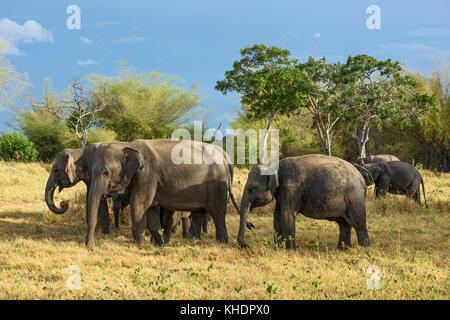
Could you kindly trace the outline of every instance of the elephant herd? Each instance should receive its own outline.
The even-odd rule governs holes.
[[[275,200],[274,225],[276,241],[285,244],[287,248],[295,249],[295,220],[297,212],[314,219],[325,219],[336,222],[340,229],[338,248],[343,249],[351,245],[351,227],[356,230],[359,245],[369,246],[370,242],[366,225],[366,186],[375,183],[377,197],[388,192],[406,194],[420,203],[420,183],[425,193],[422,177],[414,167],[392,156],[382,155],[360,159],[353,164],[336,157],[315,154],[285,158],[279,161],[276,167],[257,165],[250,171],[239,208],[232,193],[233,167],[225,151],[218,146],[189,140],[175,141],[166,139],[144,140],[139,139],[131,142],[96,143],[80,149],[65,149],[58,154],[46,184],[45,197],[47,205],[52,212],[61,214],[67,211],[69,204],[62,200],[59,209],[53,202],[54,191],[71,187],[82,181],[87,185],[86,212],[87,231],[85,243],[88,249],[93,249],[95,229],[98,217],[104,233],[108,233],[110,222],[106,197],[113,198],[114,223],[117,229],[119,210],[130,204],[133,239],[139,244],[144,243],[145,229],[149,230],[153,241],[159,246],[169,242],[171,233],[178,222],[182,221],[184,237],[200,237],[206,230],[209,217],[213,220],[218,241],[227,243],[226,210],[230,199],[240,216],[238,243],[242,248],[248,246],[244,239],[245,229],[254,227],[247,219],[248,214],[253,208],[266,205]],[[185,161],[174,161],[174,154],[179,155],[181,150]],[[195,161],[206,157],[215,161]],[[266,170],[276,168],[269,175]]]

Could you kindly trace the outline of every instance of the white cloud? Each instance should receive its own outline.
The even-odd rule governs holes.
[[[81,66],[96,65],[98,65],[98,62],[94,60],[90,59],[86,60],[77,60],[77,64]]]
[[[321,34],[319,33],[314,33],[313,36],[315,38],[320,38],[321,36]]]
[[[115,39],[114,42],[119,43],[137,42],[144,42],[148,40],[146,37],[140,36],[133,36],[129,37],[124,37]]]
[[[52,33],[44,28],[37,22],[33,20],[26,21],[23,25],[18,24],[18,23],[7,18],[2,18],[0,21],[0,35],[4,37],[9,40],[8,44],[8,48],[6,54],[15,55],[24,55],[25,53],[18,48],[22,43],[29,44],[35,42],[54,42],[53,38]]]
[[[79,38],[82,42],[86,44],[91,45],[93,42],[87,38],[86,37],[80,36]]]
[[[443,37],[450,36],[450,29],[434,28],[421,28],[414,30],[405,33],[411,36],[424,37]]]

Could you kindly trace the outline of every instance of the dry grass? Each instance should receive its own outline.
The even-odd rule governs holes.
[[[227,223],[231,242],[226,245],[215,243],[212,223],[209,233],[200,240],[183,240],[179,229],[168,247],[158,248],[148,243],[140,249],[131,240],[129,218],[123,217],[121,230],[106,237],[97,230],[95,250],[91,252],[84,248],[85,224],[84,208],[85,187],[81,184],[58,195],[58,199],[72,199],[69,211],[61,216],[51,213],[46,207],[43,194],[49,166],[42,164],[11,164],[0,161],[0,299],[449,299],[450,206],[448,201],[450,193],[450,174],[437,175],[429,171],[423,171],[430,208],[426,210],[404,197],[391,195],[383,200],[375,201],[372,187],[368,193],[368,228],[373,246],[367,249],[356,246],[356,236],[353,230],[353,247],[345,252],[337,251],[338,228],[335,223],[310,219],[302,216],[297,217],[297,251],[291,252],[275,246],[273,240],[272,206],[256,209],[249,217],[258,229],[245,233],[251,249],[242,251],[237,247],[236,238],[239,219],[230,205]],[[379,266],[381,274],[381,290],[369,290],[366,285],[366,268],[371,265]],[[67,290],[68,265],[78,265],[81,271],[81,290]],[[239,202],[248,171],[236,169],[234,192]]]

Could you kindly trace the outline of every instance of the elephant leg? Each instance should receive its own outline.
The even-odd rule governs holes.
[[[420,193],[420,189],[419,187],[414,195],[414,199],[420,206],[421,204],[421,198]]]
[[[216,240],[223,243],[228,243],[228,233],[226,225],[226,215],[228,199],[228,187],[226,183],[221,183],[216,186],[216,190],[214,190],[213,195],[215,195],[214,202],[213,206],[209,208],[207,213],[212,217],[215,226],[216,234]]]
[[[366,221],[365,208],[364,211],[360,211],[360,214],[355,214],[351,216],[354,217],[353,226],[355,229],[357,236],[358,244],[362,246],[370,246],[370,242],[366,224]]]
[[[188,215],[190,216],[184,216],[181,218],[182,226],[182,237],[184,238],[188,238],[188,236],[191,224],[191,214]]]
[[[281,217],[281,212],[280,205],[278,201],[276,201],[275,209],[274,214],[274,228],[275,232],[274,239],[276,244],[278,245],[282,243],[282,236]]]
[[[420,183],[412,182],[408,187],[406,191],[406,195],[410,198],[414,199],[419,205],[421,205],[420,194]]]
[[[206,212],[202,211],[200,212],[192,212],[191,215],[191,222],[189,230],[189,236],[190,238],[194,237],[196,238],[201,238],[202,228],[202,222],[204,218]]]
[[[351,227],[345,219],[341,218],[340,218],[336,220],[336,221],[339,227],[340,232],[339,236],[338,245],[338,249],[343,250],[344,250],[351,246]]]
[[[225,221],[225,214],[216,214],[212,216],[214,224],[215,224],[216,232],[216,240],[223,243],[228,243],[228,234]]]
[[[121,205],[121,201],[119,201],[119,199],[114,196],[113,197],[113,205],[114,221],[115,227],[118,231],[119,227],[119,216]]]
[[[284,202],[281,198],[280,209],[280,213],[282,233],[282,240],[286,242],[286,249],[295,249],[295,210],[291,207],[291,203],[295,203],[292,201],[288,201],[290,200],[286,198]]]
[[[209,215],[205,215],[202,225],[203,232],[206,233],[208,232],[208,223],[210,219],[210,216]]]
[[[131,213],[132,223],[133,237],[139,246],[144,243],[145,239],[145,230],[147,223],[147,211],[143,203],[139,203],[131,202]]]
[[[178,221],[178,217],[180,213],[178,212],[170,211],[162,208],[160,209],[162,213],[160,216],[163,217],[162,222],[161,220],[161,225],[163,229],[164,237],[165,237],[164,242],[167,243],[170,241],[170,237],[172,233],[174,228]]]
[[[108,207],[106,199],[104,199],[100,201],[98,214],[99,216],[100,224],[102,228],[103,233],[105,234],[109,234],[110,232],[109,227],[110,229],[110,220]]]
[[[161,231],[161,217],[160,210],[162,210],[162,208],[158,207],[150,207],[147,211],[147,226],[150,232],[152,240],[159,246],[162,246],[163,244],[168,242],[168,240],[165,233]]]

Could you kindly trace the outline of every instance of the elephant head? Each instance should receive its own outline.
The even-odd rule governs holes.
[[[279,183],[277,170],[270,175],[261,174],[268,168],[264,165],[257,165],[250,172],[244,190],[241,202],[240,211],[240,224],[238,238],[238,242],[241,247],[246,247],[248,246],[244,240],[244,234],[247,223],[247,217],[249,212],[254,208],[266,205],[273,201],[278,189]]]
[[[367,170],[370,174],[371,183],[366,185],[371,185],[371,184],[376,182],[383,173],[387,170],[389,170],[386,166],[386,164],[382,162],[378,163],[370,163],[363,166],[363,168]]]
[[[125,190],[130,184],[132,179],[139,170],[143,168],[143,158],[140,152],[132,148],[128,147],[129,143],[109,143],[103,145],[96,150],[93,163],[91,184],[88,195],[88,206],[87,210],[88,220],[88,231],[86,239],[86,244],[88,248],[92,248],[93,244],[93,237],[97,220],[98,209],[100,202],[109,194]]]
[[[63,188],[71,187],[78,183],[82,178],[82,173],[83,171],[76,162],[80,158],[84,151],[84,147],[79,149],[65,149],[58,154],[55,162],[51,170],[50,175],[47,181],[45,191],[45,198],[48,208],[53,212],[57,214],[61,214],[67,211],[68,207],[67,203],[63,201],[60,204],[61,208],[56,207],[53,197],[55,189],[59,186],[59,192],[61,192]]]
[[[360,173],[363,177],[367,186],[369,186],[373,184],[374,183],[374,179],[372,173],[372,172],[369,168],[365,167],[368,165],[360,165],[356,163],[353,163],[353,165]]]

